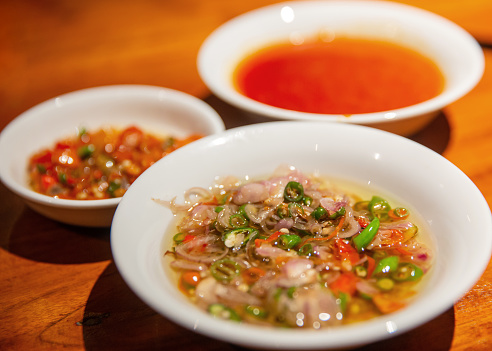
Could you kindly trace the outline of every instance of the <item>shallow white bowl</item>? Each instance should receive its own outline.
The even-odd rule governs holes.
[[[225,101],[254,115],[274,119],[342,122],[368,125],[403,135],[409,135],[416,132],[430,122],[444,107],[468,93],[478,82],[483,74],[484,66],[483,52],[477,42],[464,30],[448,20],[427,11],[406,5],[387,1],[295,1],[276,4],[248,12],[233,19],[216,29],[205,41],[200,49],[197,64],[201,78],[213,93]],[[233,72],[237,65],[245,56],[273,43],[294,38],[310,38],[322,31],[330,32],[334,35],[389,41],[414,49],[433,60],[442,71],[446,82],[443,92],[433,99],[408,107],[376,113],[356,114],[350,116],[307,113],[279,108],[260,103],[241,94],[233,86]]]
[[[193,133],[212,134],[225,130],[224,123],[218,114],[206,103],[190,95],[166,88],[138,85],[119,85],[92,88],[78,91],[59,96],[37,105],[23,113],[11,122],[0,134],[0,157],[2,164],[0,168],[0,180],[12,191],[24,199],[31,208],[48,217],[64,223],[85,226],[110,226],[114,212],[121,198],[98,200],[72,200],[58,199],[37,193],[28,187],[27,172],[27,163],[30,156],[43,148],[52,147],[57,140],[75,135],[78,128],[96,129],[106,126],[125,127],[131,125],[136,125],[149,132],[180,137]]]
[[[488,264],[492,246],[492,224],[490,210],[480,191],[460,170],[440,155],[421,145],[400,136],[364,126],[317,122],[290,122],[266,123],[233,129],[203,139],[184,147],[158,162],[138,179],[124,196],[115,214],[111,231],[111,246],[116,265],[126,282],[140,298],[159,313],[190,330],[232,343],[248,347],[285,350],[298,349],[324,349],[354,347],[397,335],[428,321],[449,309],[479,278]],[[306,173],[318,172],[323,175],[354,181],[380,194],[380,188],[395,196],[419,211],[430,230],[436,250],[434,266],[430,272],[429,279],[413,304],[398,312],[357,324],[318,331],[273,329],[217,320],[191,304],[179,290],[161,261],[165,250],[170,248],[174,231],[174,217],[169,209],[155,202],[153,198],[169,200],[176,196],[179,203],[185,190],[195,186],[210,187],[216,176],[258,177],[270,175],[281,164],[291,164]],[[473,240],[468,236],[473,232]]]

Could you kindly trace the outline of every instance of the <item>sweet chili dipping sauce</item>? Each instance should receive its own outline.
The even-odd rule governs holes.
[[[304,112],[326,114],[352,114],[378,112],[405,107],[433,98],[443,90],[444,79],[436,64],[419,53],[404,47],[387,42],[347,38],[337,38],[330,42],[315,40],[298,45],[288,43],[270,46],[251,55],[239,63],[234,75],[234,82],[238,91],[252,99],[275,107]]]

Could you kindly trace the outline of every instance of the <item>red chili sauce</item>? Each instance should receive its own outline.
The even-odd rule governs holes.
[[[326,114],[342,114],[347,115],[385,111],[405,107],[428,100],[436,96],[442,91],[444,84],[444,77],[434,62],[415,51],[388,42],[343,38],[338,38],[330,42],[313,41],[298,45],[288,44],[280,44],[265,48],[245,58],[238,66],[234,75],[234,81],[239,92],[252,99],[275,107],[304,112]]]
[[[35,154],[30,158],[28,166],[30,184],[33,190],[46,195],[64,199],[93,200],[121,197],[140,174],[161,158],[180,147],[202,137],[202,135],[194,135],[181,139],[170,137],[162,138],[145,133],[134,125],[123,130],[109,129],[102,129],[92,132],[83,130],[75,137],[58,141],[53,148],[45,149]]]

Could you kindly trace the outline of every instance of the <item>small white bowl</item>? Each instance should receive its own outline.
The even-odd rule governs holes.
[[[446,106],[468,93],[478,82],[483,74],[484,66],[483,51],[473,37],[455,24],[435,14],[410,6],[387,1],[295,1],[276,4],[248,12],[233,19],[216,29],[204,42],[199,52],[197,63],[199,73],[203,81],[216,96],[233,105],[254,115],[270,119],[323,121],[362,124],[371,126],[403,135],[413,134],[425,126]],[[445,77],[445,87],[441,94],[429,100],[412,106],[375,113],[355,114],[348,117],[342,115],[306,113],[274,107],[258,102],[243,95],[236,90],[233,83],[233,72],[239,63],[245,56],[279,41],[285,41],[292,37],[303,38],[310,38],[322,31],[329,31],[335,36],[342,36],[389,41],[415,50],[428,57],[436,63]]]
[[[97,200],[73,200],[59,199],[40,194],[30,189],[28,185],[27,164],[30,156],[43,148],[52,147],[57,140],[76,135],[77,128],[84,127],[90,130],[107,126],[124,127],[131,125],[137,125],[146,131],[181,137],[194,133],[208,135],[223,131],[225,127],[221,118],[209,105],[195,97],[178,91],[160,87],[137,85],[118,85],[92,88],[61,95],[33,107],[14,119],[0,134],[0,158],[2,162],[0,169],[0,180],[12,191],[24,199],[32,209],[50,218],[64,223],[83,226],[110,226],[114,212],[121,198]]]
[[[444,158],[426,147],[400,136],[364,126],[318,122],[288,122],[265,123],[232,129],[200,140],[184,147],[158,162],[140,176],[124,196],[115,214],[111,231],[111,246],[116,265],[128,285],[143,301],[167,318],[193,331],[228,342],[257,349],[341,349],[359,346],[403,333],[436,317],[447,310],[476,283],[489,262],[492,246],[492,223],[490,210],[481,193],[466,175]],[[168,269],[163,263],[164,252],[170,248],[175,220],[171,211],[152,199],[170,200],[176,196],[180,202],[186,189],[196,186],[209,188],[217,176],[267,177],[281,164],[291,165],[308,174],[313,172],[358,183],[379,195],[381,189],[418,211],[429,230],[435,249],[435,260],[427,280],[415,301],[405,309],[364,322],[316,331],[268,328],[217,320],[195,306],[179,291]]]

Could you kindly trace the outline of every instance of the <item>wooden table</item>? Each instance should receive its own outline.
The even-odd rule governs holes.
[[[211,95],[199,78],[195,65],[196,55],[201,43],[213,29],[235,16],[252,9],[275,2],[266,0],[231,1],[211,0],[206,1],[112,0],[59,1],[17,0],[0,2],[0,130],[23,111],[40,102],[66,92],[99,85],[133,83],[163,86],[180,90],[204,99],[222,115],[228,128],[252,122],[244,119],[240,112]],[[92,229],[73,227],[50,221],[27,208],[19,198],[0,184],[0,350],[155,350],[237,350],[241,348],[190,332],[159,316],[137,298],[122,280],[112,260],[109,239],[109,229]],[[412,138],[440,153],[459,167],[474,181],[491,205],[492,201],[492,65],[492,3],[488,0],[409,0],[405,2],[431,10],[455,21],[477,38],[483,46],[487,67],[483,79],[472,92],[444,110],[442,115],[427,128]],[[476,286],[450,309],[430,322],[401,336],[365,347],[360,350],[492,350],[492,266],[490,265]]]

